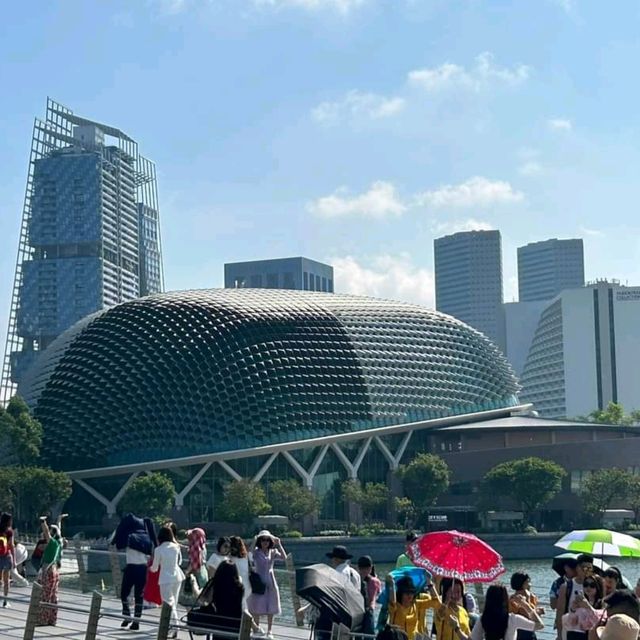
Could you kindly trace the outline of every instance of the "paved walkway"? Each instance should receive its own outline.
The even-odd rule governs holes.
[[[61,588],[59,596],[59,604],[62,608],[58,614],[58,622],[56,626],[42,626],[36,628],[35,638],[67,638],[75,640],[84,640],[91,598],[91,594],[83,594]],[[143,611],[139,632],[120,628],[121,603],[111,595],[103,594],[101,613],[97,635],[97,639],[150,640],[157,638],[160,607]],[[29,603],[31,591],[30,587],[13,589],[10,595],[10,608],[0,608],[0,639],[22,639]],[[286,619],[284,624],[274,624],[274,635],[277,640],[309,640],[309,629],[286,625]],[[184,640],[189,639],[189,633],[182,629],[177,636]],[[63,607],[84,610],[81,612],[67,610]],[[182,616],[186,611],[180,607],[178,612]],[[194,636],[200,639],[204,636]]]

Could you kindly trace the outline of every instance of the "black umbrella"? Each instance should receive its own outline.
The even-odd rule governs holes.
[[[323,618],[328,619],[332,622],[341,623],[353,630],[361,625],[364,614],[364,602],[363,595],[348,581],[347,577],[340,574],[334,569],[324,564],[315,564],[296,570],[296,593],[319,609]]]

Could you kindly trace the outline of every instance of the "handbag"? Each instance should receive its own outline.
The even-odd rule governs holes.
[[[184,579],[181,586],[178,598],[178,602],[181,606],[190,607],[194,606],[200,593],[200,590],[197,584],[195,576],[189,574]]]
[[[256,595],[261,595],[265,594],[266,590],[266,584],[259,574],[251,567],[249,575],[249,580],[252,593]]]
[[[149,571],[153,561],[148,562],[147,574],[145,584],[143,591],[143,600],[152,604],[161,605],[162,603],[162,599],[159,586],[159,571],[155,572]]]

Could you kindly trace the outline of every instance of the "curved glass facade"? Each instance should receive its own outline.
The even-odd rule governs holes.
[[[45,427],[44,454],[57,469],[91,468],[251,448],[471,412],[517,405],[517,382],[506,360],[485,336],[451,317],[412,304],[346,295],[280,290],[225,289],[164,293],[121,304],[99,313],[60,336],[46,353],[20,391]]]

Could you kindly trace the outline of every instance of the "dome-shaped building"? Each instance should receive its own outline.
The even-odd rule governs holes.
[[[493,409],[517,406],[517,382],[503,355],[486,337],[456,319],[412,304],[347,295],[264,289],[216,289],[159,294],[121,304],[86,318],[59,337],[42,356],[19,391],[45,426],[44,454],[54,467],[67,470],[105,467],[255,448]]]

